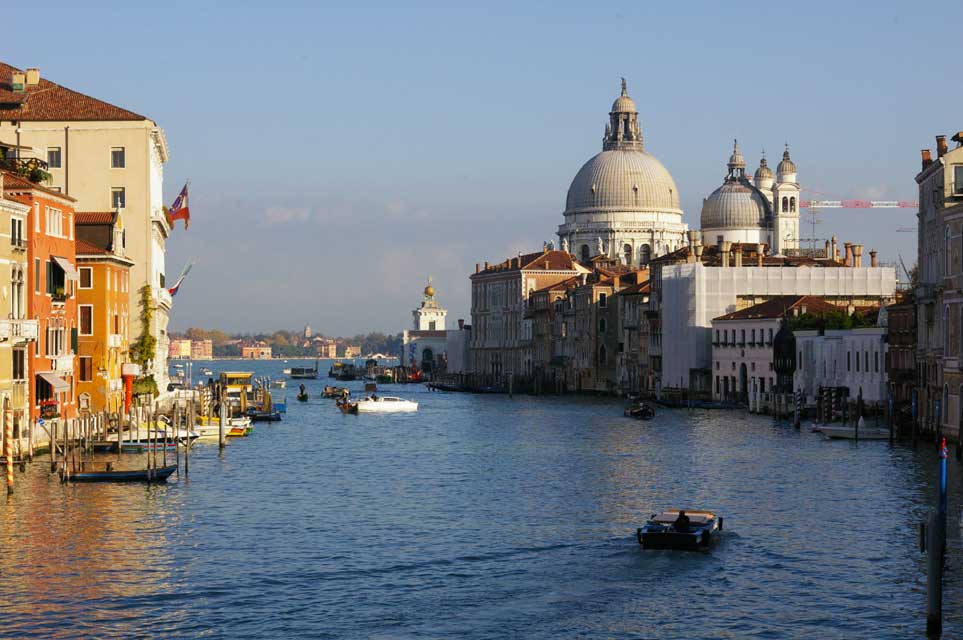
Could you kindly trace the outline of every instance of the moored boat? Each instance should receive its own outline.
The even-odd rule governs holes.
[[[854,427],[848,426],[821,425],[818,430],[826,439],[875,440],[888,440],[890,436],[888,429],[872,427],[867,427],[861,428],[857,431]]]
[[[655,409],[650,405],[643,402],[638,402],[629,405],[624,411],[624,416],[642,420],[652,420],[655,416]]]
[[[323,397],[328,398],[345,398],[349,396],[351,392],[345,387],[339,387],[328,385],[323,389]]]
[[[639,544],[645,549],[701,550],[708,548],[716,534],[722,530],[723,518],[710,511],[689,511],[670,509],[658,514],[653,514],[644,526],[637,529],[636,533]],[[689,519],[687,524],[679,522],[681,513]]]
[[[234,417],[226,418],[224,428],[226,437],[243,437],[249,435],[253,429],[250,418],[243,416],[236,416]],[[209,423],[205,416],[200,416],[193,430],[199,435],[201,439],[219,438],[220,430],[219,418],[215,416]]]
[[[63,482],[164,482],[178,469],[176,464],[162,467],[150,469],[128,470],[115,470],[108,468],[103,471],[86,471],[72,472],[68,469],[60,469],[59,474]]]
[[[314,367],[291,367],[289,375],[290,375],[292,379],[317,379],[319,371],[318,364],[318,360],[316,360]]]

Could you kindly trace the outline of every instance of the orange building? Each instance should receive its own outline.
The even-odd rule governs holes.
[[[77,395],[80,413],[122,412],[124,396],[121,367],[128,360],[129,340],[129,301],[130,269],[134,263],[127,257],[124,232],[120,216],[112,212],[95,213],[77,212],[76,217],[76,258],[79,277],[77,289],[78,359]]]
[[[78,275],[75,266],[74,223],[74,199],[55,190],[38,185],[18,176],[7,174],[4,181],[4,196],[29,206],[26,237],[28,270],[27,305],[28,317],[38,320],[38,336],[29,368],[35,374],[30,377],[31,419],[35,421],[43,415],[46,419],[59,418],[69,420],[77,416],[76,393],[74,375],[77,332],[75,286]]]

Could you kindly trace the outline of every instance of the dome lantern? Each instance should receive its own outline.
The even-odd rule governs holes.
[[[783,158],[777,167],[777,173],[780,177],[792,175],[796,174],[797,168],[790,156],[789,148],[787,143],[783,154]]]
[[[764,180],[770,180],[774,177],[772,171],[768,166],[767,160],[765,155],[765,151],[763,151],[759,166],[754,175],[754,179],[757,185]]]
[[[638,110],[633,100],[628,96],[626,80],[622,77],[621,94],[615,101],[609,114],[610,119],[607,125],[603,142],[603,150],[632,149],[643,150],[643,139],[638,119]]]

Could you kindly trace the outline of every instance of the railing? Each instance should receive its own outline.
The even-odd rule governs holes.
[[[53,302],[58,303],[65,303],[69,299],[70,295],[64,291],[60,290],[62,291],[55,292],[51,294],[51,298]]]
[[[14,251],[26,251],[27,246],[26,239],[22,237],[11,237],[11,246]]]
[[[0,157],[0,168],[8,170],[26,178],[32,182],[37,183],[42,182],[51,178],[50,174],[47,171],[48,167],[48,163],[42,160],[35,158],[4,158]]]
[[[38,320],[16,319],[8,319],[6,320],[0,320],[0,340],[14,339],[20,341],[36,340],[38,336]]]
[[[107,348],[120,348],[122,345],[122,338],[121,334],[109,334],[107,340]]]
[[[63,356],[50,356],[52,367],[56,372],[69,373],[73,373],[73,365],[74,355],[65,355]]]

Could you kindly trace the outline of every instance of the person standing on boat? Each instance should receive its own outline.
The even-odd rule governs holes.
[[[686,514],[684,510],[680,510],[676,520],[674,521],[673,525],[674,529],[678,532],[687,532],[689,528],[690,523],[690,519]]]

